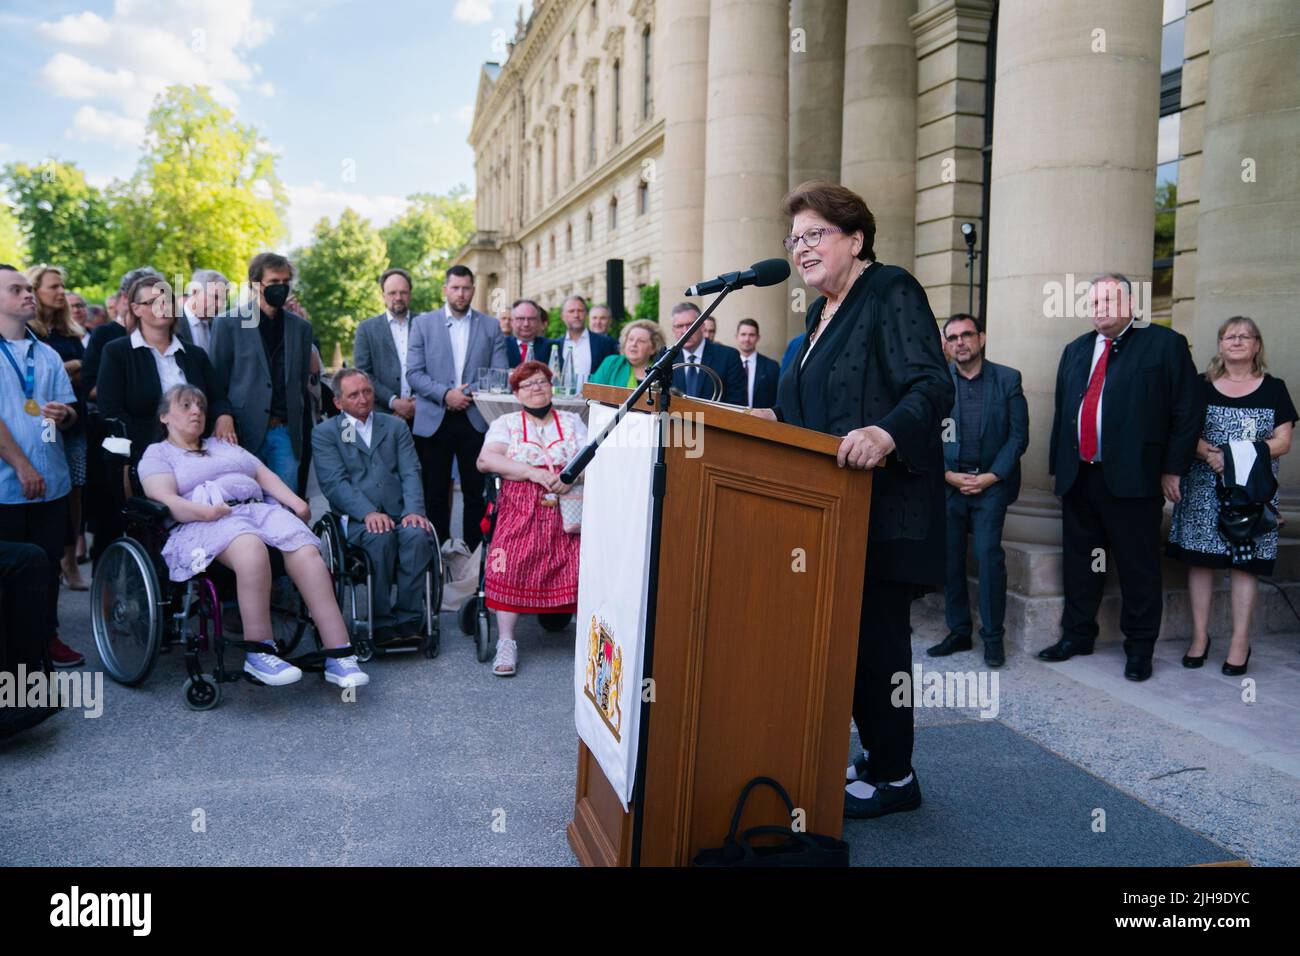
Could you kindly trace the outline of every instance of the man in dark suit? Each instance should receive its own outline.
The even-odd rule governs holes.
[[[415,399],[406,377],[411,319],[409,312],[412,284],[409,273],[405,269],[389,268],[378,278],[386,308],[385,313],[367,319],[358,325],[354,341],[354,365],[370,378],[378,405],[413,426],[415,414]]]
[[[290,293],[294,270],[287,257],[264,251],[250,261],[248,276],[254,299],[215,319],[209,353],[218,380],[233,409],[240,444],[263,462],[292,489],[299,489],[299,469],[310,421],[308,392],[312,353],[312,331],[309,322],[284,308]]]
[[[739,354],[734,348],[705,340],[702,327],[685,343],[679,362],[688,365],[702,365],[712,369],[721,379],[724,386],[719,401],[745,407],[747,400],[746,378]],[[699,398],[712,398],[715,384],[709,375],[688,367],[673,370],[673,386],[687,396]],[[682,302],[673,307],[671,317],[673,336],[678,339],[689,329],[699,315],[699,309],[692,303]]]
[[[543,335],[547,321],[545,312],[535,300],[520,298],[513,303],[511,313],[511,327],[513,334],[506,338],[505,346],[509,368],[513,369],[526,360],[536,360],[549,364],[552,342]]]
[[[753,318],[743,318],[737,323],[736,342],[747,384],[747,406],[753,408],[769,408],[775,406],[780,367],[778,363],[757,351],[760,338],[759,324]]]
[[[342,413],[316,427],[312,436],[316,473],[322,491],[334,512],[346,517],[347,540],[364,548],[372,560],[375,639],[381,641],[418,637],[423,623],[423,579],[433,554],[432,526],[425,516],[421,472],[411,431],[395,416],[374,412],[374,391],[367,374],[355,368],[342,370],[335,378],[336,402]],[[396,600],[389,594],[394,581],[397,587]]]
[[[198,269],[193,272],[182,307],[182,315],[176,323],[175,334],[186,345],[196,345],[206,351],[210,350],[213,319],[226,310],[226,301],[229,289],[229,282],[220,272],[210,269]]]
[[[1122,598],[1120,625],[1125,637],[1126,677],[1137,682],[1150,677],[1152,656],[1161,621],[1160,524],[1164,498],[1180,501],[1180,478],[1191,462],[1204,419],[1196,387],[1197,375],[1186,339],[1163,326],[1140,326],[1132,321],[1129,280],[1109,273],[1094,279],[1090,294],[1094,329],[1066,346],[1058,370],[1049,464],[1062,505],[1064,596],[1061,639],[1038,654],[1045,661],[1063,661],[1077,654],[1091,654],[1098,629],[1095,616],[1102,597],[1107,561],[1116,563]]]
[[[1028,446],[1028,410],[1019,371],[983,359],[985,336],[980,323],[967,313],[956,313],[943,326],[943,338],[957,397],[944,433],[947,527],[946,613],[949,632],[943,641],[927,649],[928,656],[941,657],[972,648],[972,629],[966,569],[968,535],[972,537],[979,574],[979,602],[985,662],[992,667],[1006,663],[1003,643],[1007,574],[1001,539],[1007,507],[1017,499],[1020,485],[1020,460]]]
[[[567,380],[572,373],[572,383],[580,387],[608,356],[618,354],[618,342],[610,336],[588,330],[586,325],[587,305],[583,297],[574,295],[566,299],[562,307],[562,318],[567,333],[552,345],[562,350],[562,374]]]
[[[479,368],[506,368],[505,342],[496,319],[471,308],[474,289],[473,273],[461,264],[448,269],[444,285],[445,307],[414,317],[408,351],[407,377],[416,397],[416,413],[413,430],[421,464],[429,516],[441,541],[450,538],[450,500],[452,461],[457,461],[463,499],[463,538],[472,552],[482,539],[480,524],[484,510],[484,479],[476,464],[487,425],[472,399],[474,377]]]

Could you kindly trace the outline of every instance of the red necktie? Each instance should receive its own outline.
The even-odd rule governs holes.
[[[528,343],[521,343],[521,363],[528,361]]]
[[[1111,345],[1111,340],[1106,338],[1106,345],[1091,375],[1083,401],[1081,413],[1079,455],[1083,461],[1093,461],[1098,453],[1097,412],[1102,393]]]

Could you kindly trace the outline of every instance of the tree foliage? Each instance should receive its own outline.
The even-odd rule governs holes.
[[[189,274],[195,268],[214,268],[236,281],[245,276],[248,262],[256,253],[273,247],[284,235],[283,217],[287,206],[286,194],[275,170],[275,158],[255,128],[238,122],[231,111],[214,100],[206,87],[171,86],[161,93],[150,114],[142,154],[135,174],[116,196],[122,227],[122,268],[150,264],[168,276]]]
[[[116,284],[113,274],[113,248],[116,229],[108,199],[102,191],[87,182],[84,173],[73,164],[48,159],[37,165],[10,163],[3,170],[3,184],[13,204],[23,248],[25,265],[45,263],[63,266],[69,274],[69,287],[74,289]],[[4,245],[6,230],[0,222],[0,245]]]
[[[22,268],[27,264],[27,253],[25,243],[18,224],[11,209],[6,205],[0,202],[0,262],[7,263]]]
[[[474,231],[474,207],[466,186],[458,185],[445,195],[417,193],[407,197],[411,204],[402,215],[379,231],[386,247],[388,262],[393,266],[405,268],[413,275],[411,311],[416,314],[440,307],[443,303],[442,289],[445,271]]]
[[[335,344],[351,354],[354,332],[359,321],[383,311],[384,306],[377,278],[388,267],[388,256],[383,239],[367,220],[348,207],[340,215],[336,225],[324,217],[315,225],[312,244],[297,255],[299,297],[311,312],[313,327],[321,342],[323,355],[332,355]]]

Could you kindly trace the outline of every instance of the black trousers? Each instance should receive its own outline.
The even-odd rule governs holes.
[[[450,540],[452,469],[453,458],[457,462],[463,497],[463,539],[472,552],[482,540],[480,525],[484,512],[483,498],[485,478],[477,469],[476,461],[483,444],[484,435],[473,426],[466,413],[448,410],[439,429],[430,437],[414,437],[421,465],[427,514],[441,541]]]
[[[47,640],[55,635],[58,629],[57,609],[58,603],[60,565],[64,546],[63,541],[67,510],[67,496],[52,501],[23,504],[0,504],[0,541],[34,544],[43,551],[48,561],[48,567],[45,572],[46,586],[42,595],[46,615],[44,636]]]
[[[1113,561],[1119,581],[1122,601],[1120,622],[1126,654],[1151,658],[1160,627],[1162,611],[1161,549],[1160,530],[1163,501],[1161,497],[1117,498],[1105,487],[1104,464],[1081,464],[1077,480],[1062,500],[1064,605],[1062,620],[1062,636],[1087,643],[1095,639],[1099,629],[1095,618],[1103,595],[1106,567]]]
[[[0,670],[17,679],[19,665],[24,665],[26,674],[50,671],[46,620],[47,608],[44,602],[29,599],[28,595],[46,588],[52,566],[43,549],[33,544],[0,541]],[[0,708],[0,739],[34,726],[58,711],[57,707],[36,707],[17,706]],[[17,685],[18,695],[26,694],[26,685]]]
[[[893,679],[895,674],[905,674],[910,684],[912,676],[910,609],[916,590],[916,585],[868,578],[864,582],[853,704],[853,715],[863,747],[868,751],[867,782],[876,784],[904,779],[911,772],[914,735],[912,700],[904,697],[904,705],[894,706],[895,689],[899,686]],[[912,688],[913,695],[919,692],[920,688]]]

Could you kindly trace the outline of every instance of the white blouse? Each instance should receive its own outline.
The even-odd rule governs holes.
[[[500,416],[491,422],[484,439],[484,445],[503,444],[507,446],[505,453],[511,459],[533,467],[551,467],[557,470],[567,464],[587,442],[587,428],[577,413],[555,409],[556,420],[541,421],[524,411],[514,412]]]

